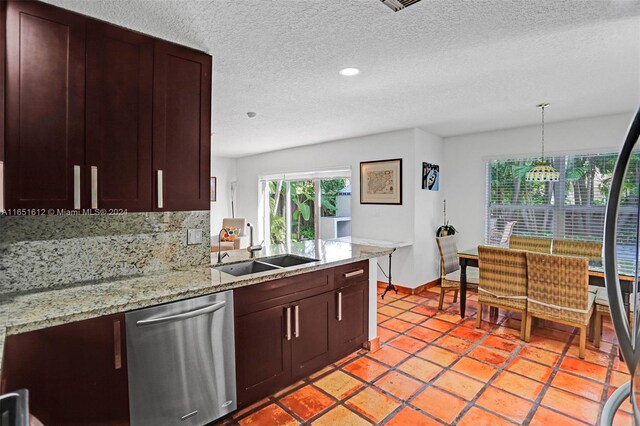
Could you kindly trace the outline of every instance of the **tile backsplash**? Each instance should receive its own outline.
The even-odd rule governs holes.
[[[0,216],[0,292],[22,291],[85,282],[90,282],[168,270],[173,268],[208,264],[210,260],[210,213],[206,211],[186,212],[134,213],[115,215],[30,216],[24,217]],[[202,244],[187,245],[187,229],[202,229]]]

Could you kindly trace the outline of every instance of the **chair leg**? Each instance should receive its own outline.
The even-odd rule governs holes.
[[[526,328],[528,320],[527,319],[527,315],[523,312],[521,320],[521,331],[520,336],[521,340],[525,340],[526,332]]]
[[[597,311],[595,313],[595,320],[594,318],[595,327],[593,339],[593,343],[596,348],[600,347],[601,336],[602,330],[602,322],[603,318],[601,313]]]
[[[455,290],[454,293],[453,303],[457,303],[458,295],[458,290]]]
[[[481,328],[482,316],[482,304],[478,303],[477,315],[476,322],[476,328]]]
[[[587,325],[580,326],[580,341],[579,356],[580,360],[585,358],[586,348],[586,339],[587,327]]]
[[[445,291],[445,289],[443,288],[441,288],[441,291],[439,299],[438,310],[442,310],[444,297]]]
[[[525,331],[523,340],[526,342],[530,341],[531,330],[532,322],[533,318],[532,318],[531,314],[527,314],[525,320]]]

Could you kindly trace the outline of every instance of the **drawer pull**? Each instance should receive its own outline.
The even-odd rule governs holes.
[[[0,213],[5,210],[4,205],[4,162],[0,160]]]
[[[342,292],[338,292],[338,307],[337,320],[340,321],[342,320]]]
[[[291,340],[291,308],[287,306],[285,316],[286,314],[286,340]]]
[[[98,187],[98,166],[90,166],[91,189],[91,209],[98,209],[98,193],[97,195]]]
[[[344,278],[348,278],[364,274],[364,269],[361,269],[357,270],[346,273],[343,274]]]
[[[299,305],[296,305],[294,308],[294,324],[295,326],[294,337],[298,338],[300,334],[299,331]]]
[[[73,188],[74,186],[73,201],[74,209],[79,210],[81,207],[81,167],[78,165],[74,165],[73,168]]]
[[[163,208],[163,171],[161,170],[157,170],[157,208]]]
[[[114,344],[114,367],[116,370],[121,369],[122,365],[122,361],[121,338],[121,321],[117,320],[113,322]]]

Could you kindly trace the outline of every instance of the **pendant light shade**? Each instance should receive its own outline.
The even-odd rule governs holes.
[[[544,128],[545,123],[544,118],[544,109],[550,105],[547,103],[543,103],[536,106],[542,110],[542,131],[541,140],[542,150],[541,161],[526,173],[526,181],[537,182],[559,182],[560,174],[550,163],[545,161],[544,156],[544,139],[545,135]]]

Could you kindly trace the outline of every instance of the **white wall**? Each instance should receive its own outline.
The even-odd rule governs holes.
[[[231,217],[232,213],[231,204],[231,182],[236,179],[236,158],[230,158],[220,157],[213,155],[211,162],[211,176],[217,178],[217,201],[211,203],[211,232],[217,242],[217,233],[221,230],[223,218]],[[236,208],[236,217],[242,217],[237,214]]]
[[[435,228],[426,233],[420,227],[420,238],[416,238],[416,199],[420,208],[420,224],[439,223],[439,216],[433,219],[432,203],[438,204],[439,193],[427,194],[420,189],[421,161],[438,162],[442,153],[442,140],[421,130],[409,129],[295,148],[237,159],[238,195],[238,215],[258,224],[258,180],[260,175],[284,172],[291,172],[350,167],[352,171],[352,236],[379,240],[416,241],[413,247],[398,249],[393,260],[393,282],[404,286],[415,287],[438,277],[438,270],[424,258],[431,256],[432,244],[427,244],[428,250],[424,246],[423,235],[433,236]],[[362,205],[359,201],[359,165],[361,161],[384,160],[384,159],[403,158],[403,202],[402,206],[386,205]],[[387,268],[387,258],[379,259],[381,266]],[[380,274],[379,278],[382,282],[385,278]]]
[[[485,166],[487,159],[500,157],[529,156],[540,156],[540,125],[445,138],[444,143],[444,162],[441,168],[441,186],[444,197],[447,201],[447,216],[450,222],[459,232],[457,241],[460,249],[484,243],[486,212],[485,204],[486,188],[486,171]],[[620,149],[633,115],[633,113],[613,115],[560,122],[545,125],[545,153],[550,155],[571,152],[614,152]]]

